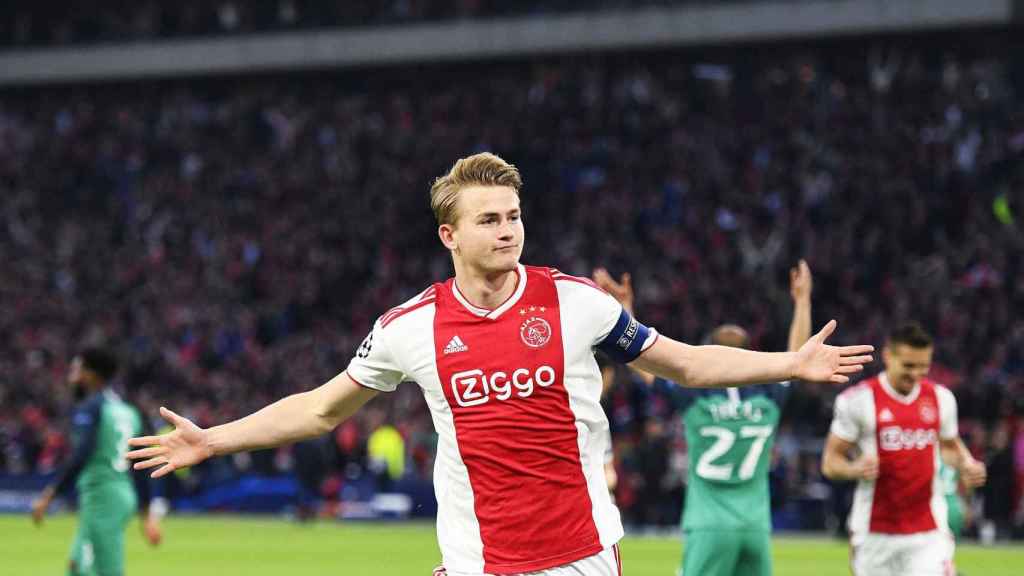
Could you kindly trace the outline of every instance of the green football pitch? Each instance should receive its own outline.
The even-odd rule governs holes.
[[[429,576],[439,557],[432,524],[394,523],[382,524],[322,522],[302,526],[279,519],[204,516],[167,518],[164,527],[164,543],[154,550],[144,544],[137,525],[131,526],[127,535],[127,574],[134,576],[278,576],[331,574],[345,576]],[[0,573],[4,576],[57,576],[65,574],[66,558],[75,525],[73,516],[51,516],[42,528],[35,528],[26,516],[0,516]],[[774,544],[775,574],[782,576],[847,575],[847,548],[842,542],[802,537],[777,537]],[[630,537],[622,543],[623,569],[626,576],[674,576],[681,547],[676,538]],[[982,548],[965,544],[958,549],[957,558],[960,571],[968,576],[1008,576],[1024,574],[1024,546]]]

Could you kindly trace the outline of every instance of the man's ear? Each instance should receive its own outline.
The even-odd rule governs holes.
[[[438,235],[442,243],[447,249],[454,251],[458,249],[458,243],[455,237],[455,229],[453,225],[449,224],[441,224],[438,229]]]

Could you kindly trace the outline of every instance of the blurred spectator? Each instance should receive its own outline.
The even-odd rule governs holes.
[[[390,490],[392,485],[404,475],[406,453],[404,440],[397,430],[385,421],[384,414],[374,409],[369,416],[369,427],[374,430],[370,435],[367,442],[367,448],[369,468],[376,475],[378,486],[383,490]]]

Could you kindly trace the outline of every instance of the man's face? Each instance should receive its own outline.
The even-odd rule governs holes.
[[[933,347],[916,348],[903,344],[898,343],[887,345],[883,351],[883,360],[890,383],[894,388],[902,393],[909,393],[921,379],[926,376],[930,369],[933,353]]]
[[[521,215],[518,195],[513,188],[502,186],[471,186],[460,191],[456,206],[457,219],[455,225],[442,225],[441,232],[444,239],[446,226],[450,233],[450,242],[445,244],[454,249],[464,263],[485,273],[504,272],[515,270],[522,252],[525,233]]]

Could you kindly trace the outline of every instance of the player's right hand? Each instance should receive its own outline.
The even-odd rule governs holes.
[[[856,479],[861,480],[873,481],[877,479],[879,475],[879,465],[878,460],[875,456],[863,455],[853,463],[853,465]]]
[[[151,474],[151,478],[158,478],[176,470],[197,464],[212,456],[213,452],[209,445],[206,431],[187,419],[161,406],[160,411],[161,416],[175,427],[175,431],[157,436],[136,437],[129,440],[129,445],[141,449],[130,451],[126,455],[129,459],[142,461],[134,463],[134,469],[138,470],[159,467]]]
[[[39,499],[32,501],[32,515],[33,523],[37,526],[41,526],[45,517],[46,509],[46,505]]]
[[[148,543],[152,546],[158,546],[162,539],[162,533],[159,522],[156,518],[148,515],[142,526],[143,533]]]
[[[41,526],[45,517],[46,512],[52,502],[55,494],[53,490],[48,487],[42,493],[39,497],[32,502],[31,507],[32,517],[33,521],[36,526]]]
[[[592,278],[597,285],[615,298],[625,308],[628,313],[633,314],[634,294],[631,282],[631,275],[628,273],[623,273],[620,277],[619,281],[616,281],[605,268],[598,268],[593,271]]]
[[[987,480],[987,469],[985,464],[974,459],[970,458],[962,464],[961,471],[961,476],[965,485],[969,488],[976,488],[984,485]]]
[[[809,302],[813,288],[813,279],[807,262],[802,258],[796,267],[790,269],[790,290],[792,298],[795,302],[800,302],[804,301]]]

